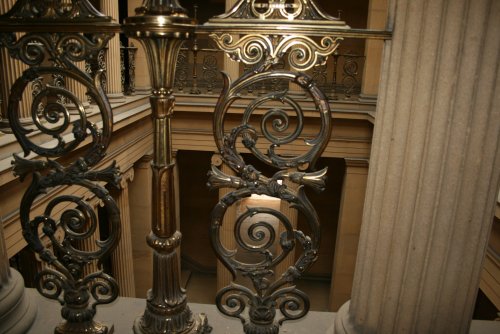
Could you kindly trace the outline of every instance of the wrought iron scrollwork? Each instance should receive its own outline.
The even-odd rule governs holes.
[[[322,91],[308,75],[299,73],[281,70],[268,71],[259,69],[249,72],[231,85],[228,77],[224,73],[224,81],[225,85],[216,108],[214,116],[214,132],[219,150],[224,150],[224,118],[231,105],[250,87],[266,80],[273,79],[287,80],[295,83],[309,93],[317,108],[321,121],[321,126],[315,138],[304,140],[310,150],[297,157],[281,156],[275,151],[282,145],[292,143],[298,139],[303,129],[303,112],[298,102],[286,90],[278,92],[272,92],[259,97],[249,104],[244,112],[243,123],[247,128],[243,143],[254,155],[267,164],[280,168],[287,168],[298,167],[302,169],[306,169],[315,162],[327,144],[331,129],[331,118],[329,106]],[[248,125],[252,115],[269,101],[282,103],[282,107],[275,107],[267,110],[262,117],[260,127],[264,138],[268,140],[269,145],[267,152],[263,152],[257,147],[255,131]],[[284,109],[291,110],[294,115],[295,125],[295,130],[282,136],[291,125],[289,112]]]
[[[304,36],[270,36],[258,34],[244,36],[235,41],[230,34],[224,34],[220,35],[212,34],[211,36],[217,43],[219,47],[229,53],[234,60],[239,60],[249,64],[257,64],[266,59],[271,59],[276,63],[280,61],[285,53],[288,55],[288,62],[292,68],[302,71],[308,70],[318,63],[324,63],[328,55],[334,52],[338,45],[339,38],[328,36],[323,37],[319,43],[310,37]]]
[[[33,153],[47,160],[33,160],[14,155],[13,172],[23,180],[31,174],[31,182],[22,199],[20,206],[20,218],[24,237],[29,245],[48,266],[36,275],[35,285],[40,293],[47,298],[58,300],[63,307],[61,314],[66,321],[56,328],[55,333],[108,333],[107,327],[93,320],[97,305],[110,303],[118,297],[118,285],[112,277],[101,271],[85,275],[84,267],[95,260],[99,265],[116,247],[120,234],[120,217],[117,205],[102,183],[118,186],[120,174],[114,163],[104,170],[92,170],[103,158],[110,142],[112,129],[112,110],[101,84],[101,71],[92,77],[78,68],[74,63],[91,58],[95,59],[118,28],[110,25],[110,18],[101,15],[86,1],[18,1],[8,13],[0,17],[0,46],[7,48],[12,56],[31,66],[13,83],[7,111],[11,128],[26,156]],[[32,211],[35,202],[52,189],[75,185],[86,189],[103,203],[110,228],[110,234],[104,241],[95,236],[99,221],[93,208],[83,198],[72,195],[61,195],[49,200],[43,213],[33,216]],[[100,112],[100,118],[95,121],[88,119],[81,100],[64,86],[66,80],[73,80],[85,87],[86,93],[96,104]],[[31,113],[34,126],[27,128],[20,122],[20,101],[24,91],[30,88],[35,87]],[[80,249],[81,241],[96,239],[94,250]],[[50,240],[54,250],[45,247],[41,234]],[[21,35],[14,35],[9,29],[26,32]],[[98,33],[95,27],[100,24],[107,26]],[[83,150],[80,156],[74,157],[76,148]],[[82,32],[74,32],[76,24]],[[61,231],[62,239],[55,236]],[[75,107],[70,114],[69,106]],[[64,158],[64,165],[59,159]]]
[[[319,191],[325,188],[326,168],[316,172],[305,172],[312,167],[329,140],[331,128],[331,113],[326,98],[308,75],[263,66],[254,71],[250,71],[231,85],[228,77],[224,76],[225,85],[216,108],[214,118],[214,133],[223,161],[235,171],[237,176],[226,175],[214,165],[209,173],[208,185],[212,188],[233,188],[234,190],[223,197],[212,211],[211,222],[211,239],[218,258],[230,270],[235,280],[238,273],[251,280],[254,290],[235,282],[219,291],[216,298],[216,304],[221,312],[229,316],[239,318],[243,323],[245,333],[278,333],[283,321],[298,319],[307,314],[310,304],[307,295],[292,284],[315,262],[318,252],[320,236],[320,222],[315,210],[305,194],[304,187],[311,187]],[[304,125],[304,115],[299,103],[285,91],[274,92],[258,97],[247,106],[241,124],[228,133],[224,129],[225,116],[232,103],[249,87],[269,78],[286,79],[299,85],[311,95],[321,120],[321,125],[316,138],[300,139]],[[287,202],[303,216],[307,222],[310,234],[297,230],[283,213],[267,207],[248,208],[235,222],[234,234],[238,248],[229,250],[221,243],[222,224],[227,208],[254,194],[271,196]],[[247,164],[237,150],[238,139],[242,140],[243,145],[262,161],[281,170],[268,178],[252,166]],[[301,247],[302,253],[293,266],[289,267],[275,282],[271,281],[274,267],[283,261],[288,254],[294,250],[297,244]],[[310,149],[305,153],[293,157],[280,155],[277,151],[281,146],[295,143],[302,139]],[[282,233],[278,236],[275,228],[266,220],[258,220],[245,229],[244,221],[263,214],[274,216],[282,227]],[[273,107],[264,112],[260,121],[260,132],[250,122],[256,112],[270,102],[274,105],[281,104],[283,108]],[[238,258],[238,249],[255,254],[257,261],[248,263]],[[266,151],[262,151],[258,143],[259,139],[270,143]],[[285,185],[284,180],[290,180],[298,185],[297,191]],[[271,249],[276,242],[279,248],[275,254]],[[295,128],[290,130],[292,114]],[[277,319],[276,309],[280,309],[281,317]]]
[[[216,205],[211,214],[211,241],[218,258],[232,274],[234,282],[217,293],[216,305],[223,314],[240,319],[246,334],[277,334],[283,321],[300,319],[308,313],[310,306],[308,295],[296,288],[295,282],[317,259],[320,239],[320,223],[317,213],[305,193],[306,186],[319,191],[324,190],[327,169],[315,170],[315,164],[328,144],[331,133],[331,113],[327,98],[312,77],[301,72],[324,64],[327,57],[338,49],[340,38],[334,34],[334,29],[350,29],[345,23],[322,12],[313,0],[289,2],[282,0],[240,0],[229,12],[210,20],[205,26],[220,49],[233,59],[244,63],[249,69],[233,83],[227,75],[223,74],[224,87],[215,108],[213,126],[215,141],[223,162],[233,170],[236,175],[227,175],[213,163],[207,185],[212,188],[232,188]],[[300,230],[280,211],[267,206],[249,207],[234,221],[235,249],[229,249],[222,243],[223,223],[227,209],[234,205],[241,205],[243,200],[253,195],[266,195],[286,203],[304,218],[308,229]],[[247,104],[240,124],[230,130],[225,129],[227,113],[236,101],[241,105],[242,94],[260,89],[260,95]],[[289,92],[290,83],[300,87],[314,103],[315,115],[319,122],[315,130],[305,130],[305,113],[301,106],[304,100],[297,95]],[[273,176],[267,176],[244,160],[241,150],[248,151],[262,162],[277,169]],[[297,256],[295,263],[280,273],[275,273],[275,267],[286,260],[291,253]],[[251,281],[251,286],[246,286],[240,282],[241,277]],[[292,71],[280,68],[285,62]]]

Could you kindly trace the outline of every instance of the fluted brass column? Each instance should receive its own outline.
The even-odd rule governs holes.
[[[152,165],[153,174],[152,197],[152,230],[146,240],[153,249],[153,287],[148,292],[146,309],[143,316],[137,319],[134,325],[134,333],[208,333],[210,329],[204,314],[194,318],[188,306],[185,290],[180,286],[180,264],[178,255],[180,251],[181,235],[176,225],[174,168],[175,162],[173,156],[171,138],[171,119],[173,115],[175,98],[172,93],[176,62],[182,43],[193,35],[196,21],[186,16],[186,10],[180,6],[177,0],[146,0],[143,5],[136,10],[137,15],[126,19],[123,28],[128,37],[137,39],[145,48],[148,60],[152,88],[151,103],[154,126],[154,149]]]

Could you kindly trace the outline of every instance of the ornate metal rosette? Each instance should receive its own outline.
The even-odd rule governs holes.
[[[8,117],[11,128],[26,156],[33,154],[46,159],[26,159],[14,154],[13,171],[23,180],[27,175],[32,175],[31,183],[24,195],[20,207],[20,217],[24,237],[29,245],[48,266],[36,275],[35,284],[39,292],[45,297],[57,300],[63,305],[62,316],[67,321],[56,328],[56,333],[107,333],[109,329],[93,320],[97,305],[110,303],[118,297],[118,286],[113,278],[101,271],[85,275],[84,267],[95,260],[100,265],[116,246],[120,235],[120,217],[118,207],[106,189],[98,183],[107,183],[118,187],[119,172],[114,163],[104,170],[92,170],[103,158],[110,141],[112,130],[112,109],[100,84],[100,72],[93,77],[80,70],[74,63],[96,57],[120,26],[111,23],[111,19],[100,14],[86,1],[69,1],[18,1],[11,10],[0,18],[0,46],[7,48],[11,56],[31,66],[13,83],[8,105]],[[82,197],[70,195],[61,195],[50,199],[43,213],[35,216],[31,212],[35,202],[51,190],[70,185],[83,187],[103,204],[111,231],[106,240],[100,240],[95,234],[99,222],[93,207]],[[85,87],[87,96],[95,102],[100,112],[100,117],[88,118],[79,96],[65,88],[68,81],[73,81]],[[20,101],[24,92],[34,87],[31,115],[34,126],[27,128],[20,121]],[[83,241],[96,239],[94,250],[79,249]],[[41,234],[49,239],[53,249],[48,249],[42,240]],[[77,148],[83,148],[80,157],[73,153]],[[64,166],[59,160],[64,157]]]

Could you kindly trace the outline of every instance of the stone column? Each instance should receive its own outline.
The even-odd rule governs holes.
[[[65,78],[67,87],[66,88],[71,92],[81,101],[83,105],[86,110],[90,107],[90,102],[89,104],[88,98],[86,94],[87,90],[85,86],[77,81],[69,78]],[[83,73],[85,73],[85,63],[86,62],[83,61],[75,63],[75,64]],[[74,105],[70,102],[69,103],[69,108],[72,109],[76,109]]]
[[[128,183],[134,179],[134,169],[130,168],[127,172],[123,173],[120,192],[114,197],[120,210],[121,226],[121,238],[117,247],[112,254],[112,269],[114,277],[118,283],[120,290],[120,295],[124,297],[135,297],[135,287],[133,261],[131,229],[129,203],[129,196]]]
[[[153,259],[152,250],[144,241],[149,233],[151,225],[152,197],[151,192],[152,186],[151,182],[152,178],[152,172],[151,167],[152,155],[146,155],[134,165],[134,181],[129,184],[130,219],[132,238],[132,245],[134,264],[135,288],[137,298],[146,298],[148,289],[152,286],[152,268],[151,264]]]
[[[233,81],[237,79],[240,75],[240,63],[236,61],[232,60],[226,55],[224,55],[224,71],[230,76]],[[226,0],[225,7],[226,12],[227,12],[240,0]],[[238,38],[238,36],[234,36],[234,38]]]
[[[340,208],[335,247],[330,294],[329,310],[335,312],[339,309],[340,306],[350,299],[360,233],[368,172],[368,160],[364,159],[345,159],[346,166],[343,183]]]
[[[394,0],[390,6],[389,27],[394,27],[393,40],[387,42],[384,54],[382,76],[365,205],[351,302],[340,309],[335,325],[336,333],[468,333],[490,229],[500,176],[500,56],[500,2],[495,0],[460,0],[412,1]]]
[[[92,235],[88,238],[77,242],[77,249],[89,252],[93,252],[98,250],[97,241],[100,240],[100,233],[99,224],[97,224],[96,229]],[[83,275],[86,276],[90,274],[94,273],[100,270],[97,265],[97,261],[92,261],[83,267]],[[88,200],[88,204],[93,208],[96,215],[98,218],[98,213],[99,207],[103,205],[102,201],[96,196]]]
[[[2,99],[0,121],[0,131],[6,132],[10,132],[10,126],[7,119],[7,108],[11,87],[13,84],[22,74],[29,67],[20,61],[10,57],[7,48],[0,48],[0,85]],[[21,123],[25,125],[32,124],[31,110],[32,98],[30,86],[28,86],[24,93],[20,102],[20,113],[22,121]],[[17,0],[5,0],[0,2],[0,14],[6,13],[14,4]],[[17,34],[18,39],[21,34]]]
[[[362,102],[376,102],[379,88],[380,74],[383,46],[383,40],[375,40],[367,39],[365,46],[365,62],[363,70],[361,93],[359,99]],[[388,4],[388,0],[370,0],[369,3],[368,14],[367,29],[384,30],[386,27]]]
[[[85,86],[77,81],[67,77],[64,78],[66,86],[65,88],[74,94],[82,103],[85,109],[87,109],[91,106],[86,95],[87,90]],[[85,60],[80,62],[73,63],[84,73],[86,73],[85,64]],[[71,113],[75,112],[76,107],[73,103],[69,102],[68,107]],[[67,5],[71,4],[72,0],[63,0],[62,3]]]
[[[149,72],[145,53],[144,49],[141,43],[135,43],[131,42],[130,46],[133,46],[137,47],[137,50],[135,58],[135,91],[136,95],[151,95],[151,88]],[[141,6],[143,1],[141,0],[128,0],[128,16],[136,15],[135,9]]]
[[[120,103],[126,101],[122,90],[121,77],[120,41],[118,33],[108,42],[108,48],[105,59],[107,68],[106,72],[107,84],[107,95],[111,103]],[[119,9],[118,0],[101,0],[101,12],[104,14],[112,17],[114,21],[118,22],[119,18]]]
[[[237,246],[234,237],[234,226],[237,214],[237,205],[233,205],[227,208],[222,224],[220,238],[223,245],[228,249],[235,249]],[[232,280],[232,275],[222,263],[217,259],[217,289],[219,290],[229,285]],[[236,174],[230,167],[223,163],[219,154],[215,154],[212,158],[212,164],[219,167],[221,171],[228,175],[233,176]],[[221,198],[233,190],[229,188],[219,188],[219,198]]]
[[[296,208],[291,208],[288,202],[281,200],[280,211],[288,218],[294,229],[297,227],[298,219],[298,212]],[[275,272],[275,276],[279,277],[291,266],[295,265],[295,250],[292,250],[283,261],[276,266]],[[297,184],[290,181],[287,178],[284,182],[285,185],[290,188],[295,190],[298,188]],[[286,231],[284,227],[280,223],[277,235],[277,240],[279,244],[279,237],[282,233]],[[291,172],[295,170],[290,170]]]
[[[3,229],[3,222],[0,220],[0,332],[5,333],[18,334],[25,333],[31,326],[36,316],[37,308],[31,295],[25,294],[24,281],[21,275],[15,270],[10,268]]]

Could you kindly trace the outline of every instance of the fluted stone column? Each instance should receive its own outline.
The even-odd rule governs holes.
[[[224,72],[226,72],[234,82],[239,76],[240,74],[240,63],[236,61],[232,60],[226,55],[224,55]],[[237,0],[226,0],[225,5],[225,9],[227,13],[238,1],[239,0]]]
[[[36,316],[37,310],[31,295],[25,294],[24,281],[21,275],[15,270],[10,268],[3,229],[3,222],[0,220],[0,333],[18,334],[25,333],[31,326]]]
[[[9,56],[8,50],[5,48],[0,48],[0,74],[2,103],[1,107],[0,127],[0,131],[5,132],[10,132],[10,127],[7,118],[7,109],[11,86],[22,74],[29,67],[25,64]],[[32,98],[31,91],[28,85],[28,89],[23,94],[20,104],[21,123],[26,125],[32,123],[31,110]],[[4,0],[0,2],[0,14],[5,14],[14,4],[17,0]]]
[[[330,294],[329,306],[329,310],[335,312],[347,301],[350,299],[359,240],[363,211],[363,206],[365,197],[368,171],[368,160],[364,159],[350,159],[345,159],[345,170],[342,191],[340,208],[335,247]]]
[[[150,288],[152,284],[153,269],[151,265],[153,258],[153,251],[144,241],[150,231],[152,206],[152,171],[151,167],[152,155],[146,155],[134,165],[134,180],[129,185],[130,218],[132,237],[132,244],[134,264],[135,288],[137,298],[146,298],[147,292]]]
[[[82,103],[86,111],[90,106],[86,92],[87,90],[85,86],[77,81],[67,77],[65,78],[66,88],[76,96]],[[86,72],[85,65],[85,61],[73,63],[84,73]],[[73,113],[77,109],[75,105],[71,103],[68,104],[68,109]],[[62,3],[71,4],[72,0],[63,0]]]
[[[84,251],[91,252],[98,251],[99,249],[97,242],[100,238],[100,231],[99,224],[97,224],[96,229],[92,235],[88,238],[77,242],[77,249],[80,249]],[[92,261],[83,267],[83,275],[84,277],[99,270],[97,263],[97,261]],[[88,204],[93,208],[97,217],[99,208],[103,206],[103,202],[97,197],[95,197],[90,200]]]
[[[151,95],[151,84],[145,51],[141,43],[132,43],[130,44],[138,48],[135,57],[135,91],[136,95]],[[128,16],[136,15],[135,9],[141,6],[143,1],[141,0],[128,0]]]
[[[500,69],[500,2],[495,0],[415,0],[411,1],[395,0],[390,6],[389,24],[394,28],[393,40],[386,45],[368,181],[366,198],[351,302],[341,308],[336,318],[335,333],[468,333],[478,287],[481,269],[490,230],[500,175]]]
[[[120,210],[121,226],[121,237],[117,247],[112,254],[112,267],[113,275],[119,285],[120,291],[120,295],[126,297],[135,297],[135,287],[133,261],[132,243],[130,217],[128,183],[133,180],[134,174],[134,169],[132,167],[122,175],[122,179],[120,192],[115,197],[118,206]]]
[[[223,245],[228,249],[235,249],[237,246],[234,237],[234,229],[237,213],[237,205],[233,205],[228,207],[223,220],[221,229],[220,238]],[[229,285],[232,280],[232,275],[222,263],[217,259],[217,289],[219,290]],[[212,157],[212,164],[219,167],[224,174],[234,176],[235,172],[228,166],[222,162],[220,155],[216,154]],[[219,199],[223,197],[234,189],[228,188],[219,188]]]
[[[108,42],[108,49],[106,53],[106,64],[107,68],[106,72],[107,82],[107,95],[111,103],[117,103],[124,102],[125,98],[122,90],[121,77],[120,41],[118,33]],[[100,8],[102,13],[113,18],[114,21],[118,22],[119,18],[119,7],[118,0],[101,0],[100,3],[101,7]]]
[[[90,107],[90,104],[87,96],[86,93],[87,90],[85,86],[77,81],[69,78],[66,78],[67,89],[71,92],[81,101],[83,105],[86,110]],[[75,64],[83,73],[85,73],[85,63],[86,62],[83,61],[75,63]],[[71,109],[76,109],[76,107],[71,103],[69,103],[69,107],[71,111]]]
[[[379,88],[380,74],[383,46],[384,41],[368,39],[365,45],[365,62],[363,70],[363,79],[361,88],[360,101],[365,102],[376,102]],[[384,30],[386,26],[388,5],[388,0],[370,0],[369,3],[368,14],[367,29]]]
[[[287,201],[281,200],[280,206],[280,210],[289,220],[294,230],[297,226],[298,220],[298,213],[297,209],[290,207],[290,205]],[[277,265],[275,272],[276,277],[280,277],[289,267],[295,265],[295,251],[291,251],[287,256],[282,262]],[[286,186],[292,189],[297,189],[299,185],[287,179],[283,181]],[[281,236],[282,232],[286,232],[286,230],[282,224],[279,224],[278,232],[277,236]],[[294,169],[290,172],[295,171]]]

